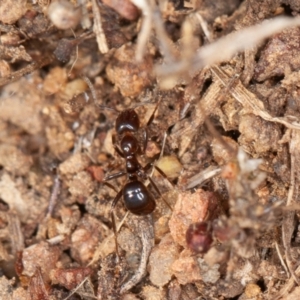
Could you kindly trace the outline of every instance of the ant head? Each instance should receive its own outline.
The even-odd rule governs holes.
[[[121,112],[118,116],[116,120],[115,128],[118,135],[122,135],[126,132],[137,132],[139,129],[140,124],[138,116],[136,112],[132,109],[128,109]]]

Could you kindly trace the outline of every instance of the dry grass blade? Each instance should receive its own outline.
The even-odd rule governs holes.
[[[89,279],[89,277],[86,277],[67,297],[62,300],[66,300],[69,299],[76,293],[77,293],[81,295],[82,296],[83,296],[79,291],[81,290],[84,285]],[[97,297],[93,295],[89,295],[91,294],[87,295],[83,295],[86,296],[86,299],[97,299]]]
[[[247,90],[243,85],[237,78],[235,86],[230,89],[230,93],[236,100],[242,104],[245,112],[247,113],[251,113],[262,118],[267,121],[283,124],[288,128],[293,129],[300,129],[300,124],[297,122],[288,120],[286,117],[272,117],[264,108],[263,102],[257,98],[254,94]],[[229,84],[232,79],[220,68],[216,66],[211,67],[212,72],[216,75],[225,87]]]
[[[198,102],[195,107],[195,112],[193,116],[191,121],[187,122],[183,119],[180,123],[182,124],[179,129],[171,133],[170,137],[175,140],[179,142],[180,146],[179,157],[181,157],[186,151],[199,128],[204,122],[206,117],[214,112],[215,109],[224,101],[225,101],[224,97],[220,97],[220,95],[225,95],[222,93],[224,90],[223,84],[218,80],[211,85],[205,95],[202,97],[201,102]]]
[[[222,169],[217,167],[210,167],[195,175],[193,177],[189,178],[186,184],[186,189],[190,189],[202,184],[203,183],[207,180],[211,178],[220,174]]]
[[[143,20],[141,29],[138,38],[137,48],[136,55],[136,60],[141,61],[146,49],[146,45],[151,33],[152,27],[153,26],[157,35],[157,37],[160,43],[161,51],[168,63],[174,63],[174,53],[175,49],[172,47],[173,43],[167,34],[164,27],[164,21],[157,6],[155,5],[154,1],[138,0],[132,0],[133,3],[142,10],[143,14]]]
[[[94,17],[94,23],[93,30],[96,35],[99,51],[104,54],[108,52],[109,50],[106,38],[103,30],[102,25],[100,10],[99,8],[96,0],[92,0],[92,6]]]
[[[266,38],[286,28],[300,25],[300,18],[293,18],[279,17],[272,20],[265,21],[260,24],[235,32],[220,39],[211,44],[202,47],[195,52],[196,53],[192,59],[188,69],[192,70],[196,72],[205,66],[210,66],[216,63],[228,60],[235,54],[241,51],[257,45]],[[161,76],[167,76],[179,71],[181,66],[181,62],[179,62],[157,67],[157,73]]]
[[[8,76],[6,77],[0,78],[0,87],[13,82],[16,81],[24,76],[29,74],[33,72],[33,71],[41,68],[51,63],[54,59],[52,56],[48,56],[37,62],[34,62],[25,67],[20,70],[14,72]]]
[[[21,229],[21,223],[17,215],[13,213],[9,213],[7,217],[9,226],[8,228],[11,238],[12,247],[13,253],[15,253],[24,249],[24,236]]]
[[[286,299],[286,298],[295,285],[295,283],[294,278],[290,278],[281,290],[275,295],[273,299],[276,300],[282,299]],[[300,265],[295,271],[295,276],[300,275]]]
[[[299,131],[292,130],[291,135],[290,145],[291,165],[291,174],[290,185],[287,202],[286,201],[286,206],[289,206],[297,202],[298,196],[298,189],[299,181],[298,183],[299,174],[297,174],[297,170],[296,165],[299,165],[300,161],[299,153],[300,139],[300,135]],[[291,274],[296,283],[299,285],[299,280],[296,275],[294,270],[293,261],[291,253],[291,240],[293,235],[295,224],[295,210],[285,211],[282,227],[282,237],[283,243],[285,250],[285,254],[288,267]]]

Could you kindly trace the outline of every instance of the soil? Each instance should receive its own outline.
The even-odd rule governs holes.
[[[300,175],[300,97],[300,31],[297,17],[300,12],[299,1],[288,0],[144,1],[116,0],[46,1],[2,0],[0,10],[0,246],[0,299],[27,300],[58,299],[168,299],[172,300],[203,299],[300,299],[299,179]],[[132,136],[138,143],[139,180],[143,182],[157,204],[153,213],[139,216],[127,211],[123,198],[119,193],[128,181],[121,143],[124,136]],[[123,134],[116,133],[115,122],[119,114],[133,108],[138,116],[141,129]],[[119,231],[115,236],[113,226]]]

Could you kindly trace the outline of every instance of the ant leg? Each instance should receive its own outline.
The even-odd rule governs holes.
[[[146,164],[143,168],[143,172],[146,172],[144,173],[148,172],[151,167],[153,167],[154,162],[150,162]]]
[[[171,186],[175,188],[175,186],[173,182],[171,182],[167,176],[158,166],[154,165],[155,170],[164,178],[168,181]]]
[[[114,179],[121,177],[126,175],[128,173],[125,171],[119,171],[121,172],[114,173],[109,175],[105,177],[103,181],[106,182],[111,180]]]
[[[118,154],[120,156],[123,158],[124,158],[124,155],[120,149],[115,143],[113,146],[115,150]]]
[[[124,176],[128,173],[126,171],[122,171],[120,172],[119,172],[109,175],[105,177],[104,181],[107,181]],[[115,135],[112,135],[112,143],[115,150],[119,155],[120,156],[124,158],[124,156],[122,152],[119,147],[118,147],[115,139]]]
[[[113,185],[109,183],[104,181],[103,183],[107,186],[113,190],[117,193],[118,193],[118,191]]]
[[[106,105],[101,105],[97,104],[96,99],[97,101],[97,97],[95,89],[91,81],[87,76],[83,75],[82,78],[85,81],[89,88],[91,92],[94,103],[98,108],[105,110],[105,109],[108,110],[118,113],[119,113],[119,111],[113,108],[105,106]]]
[[[121,199],[123,190],[122,188],[117,194],[113,201],[111,205],[110,211],[110,215],[111,217],[112,223],[115,239],[116,252],[118,259],[120,258],[118,246],[117,239],[117,230],[115,217],[113,212],[118,201]]]
[[[172,207],[170,205],[164,198],[162,194],[159,189],[150,176],[148,176],[149,181],[152,186],[162,199],[169,208],[172,212],[173,211]]]
[[[159,100],[156,105],[147,123],[145,128],[144,129],[144,141],[143,148],[143,152],[144,154],[147,146],[148,138],[148,134],[147,127],[153,122],[154,116],[158,108],[158,106],[161,100]]]
[[[175,185],[169,180],[167,176],[159,167],[155,165],[155,162],[150,162],[143,167],[143,172],[146,173],[148,172],[151,167],[152,167],[164,178],[169,182],[172,187],[175,187]],[[146,177],[148,180],[149,176],[149,175],[147,175]]]
[[[120,157],[124,158],[124,154],[123,153],[118,146],[116,141],[116,137],[114,133],[112,136],[112,143],[115,150],[118,154]]]
[[[144,134],[143,140],[144,138],[142,153],[144,154],[146,151],[148,140],[148,133],[147,128],[144,128],[144,131],[143,136]]]
[[[172,211],[173,211],[172,207],[170,205],[164,198],[159,189],[153,180],[150,175],[147,174],[148,170],[152,167],[154,167],[161,175],[163,177],[174,187],[174,184],[169,180],[167,176],[160,168],[155,165],[155,162],[150,162],[144,167],[143,168],[144,176],[139,176],[144,179],[149,179],[149,181],[152,186],[156,191],[162,199],[170,209]]]
[[[153,111],[153,112],[150,117],[147,123],[146,127],[147,127],[153,122],[154,116],[157,110],[160,103],[161,99],[156,103],[156,105]]]

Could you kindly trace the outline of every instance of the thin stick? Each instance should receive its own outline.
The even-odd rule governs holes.
[[[89,276],[85,277],[79,285],[65,298],[62,300],[66,300],[68,299],[73,295],[82,287],[84,283],[88,280]],[[93,298],[90,294],[88,297],[91,298],[97,299],[98,298],[94,296]]]
[[[14,72],[7,76],[2,78],[0,78],[0,87],[10,83],[16,81],[22,77],[33,72],[33,71],[41,68],[51,63],[54,59],[54,57],[52,56],[47,56],[41,60],[37,62],[34,62],[25,67],[18,71]]]
[[[58,173],[55,177],[54,181],[50,198],[48,208],[48,216],[52,217],[55,205],[56,205],[58,196],[60,192],[61,183]]]
[[[291,241],[294,229],[294,225],[295,211],[285,211],[282,227],[282,239],[285,250],[285,255],[288,268],[295,282],[299,285],[299,280],[296,275],[294,269],[293,260],[291,254]],[[291,204],[296,202],[297,196],[296,183],[297,185],[296,178],[296,166],[299,162],[299,151],[298,146],[300,139],[300,135],[298,131],[292,130],[290,145],[291,166],[290,185],[286,206],[290,206]]]
[[[127,282],[121,286],[120,294],[124,293],[133,287],[146,275],[147,271],[147,262],[151,251],[154,245],[154,235],[153,224],[152,215],[147,216],[143,217],[134,216],[133,218],[136,229],[138,230],[141,236],[142,246],[143,246],[142,251],[140,263],[138,269],[133,277]]]
[[[109,50],[107,42],[104,31],[103,32],[101,16],[99,6],[98,8],[97,2],[96,0],[92,0],[92,8],[94,16],[94,23],[93,30],[96,35],[98,46],[99,51],[103,54],[107,53]]]
[[[88,77],[84,75],[83,74],[82,79],[85,81],[89,88],[91,92],[94,103],[97,107],[104,110],[104,109],[108,110],[118,113],[120,112],[116,110],[116,109],[102,105],[97,104],[96,101],[97,97],[95,89],[92,83]]]
[[[278,243],[276,242],[275,241],[275,246],[278,256],[283,267],[285,271],[288,275],[289,277],[290,275],[288,268],[285,263],[280,250],[279,247]]]

